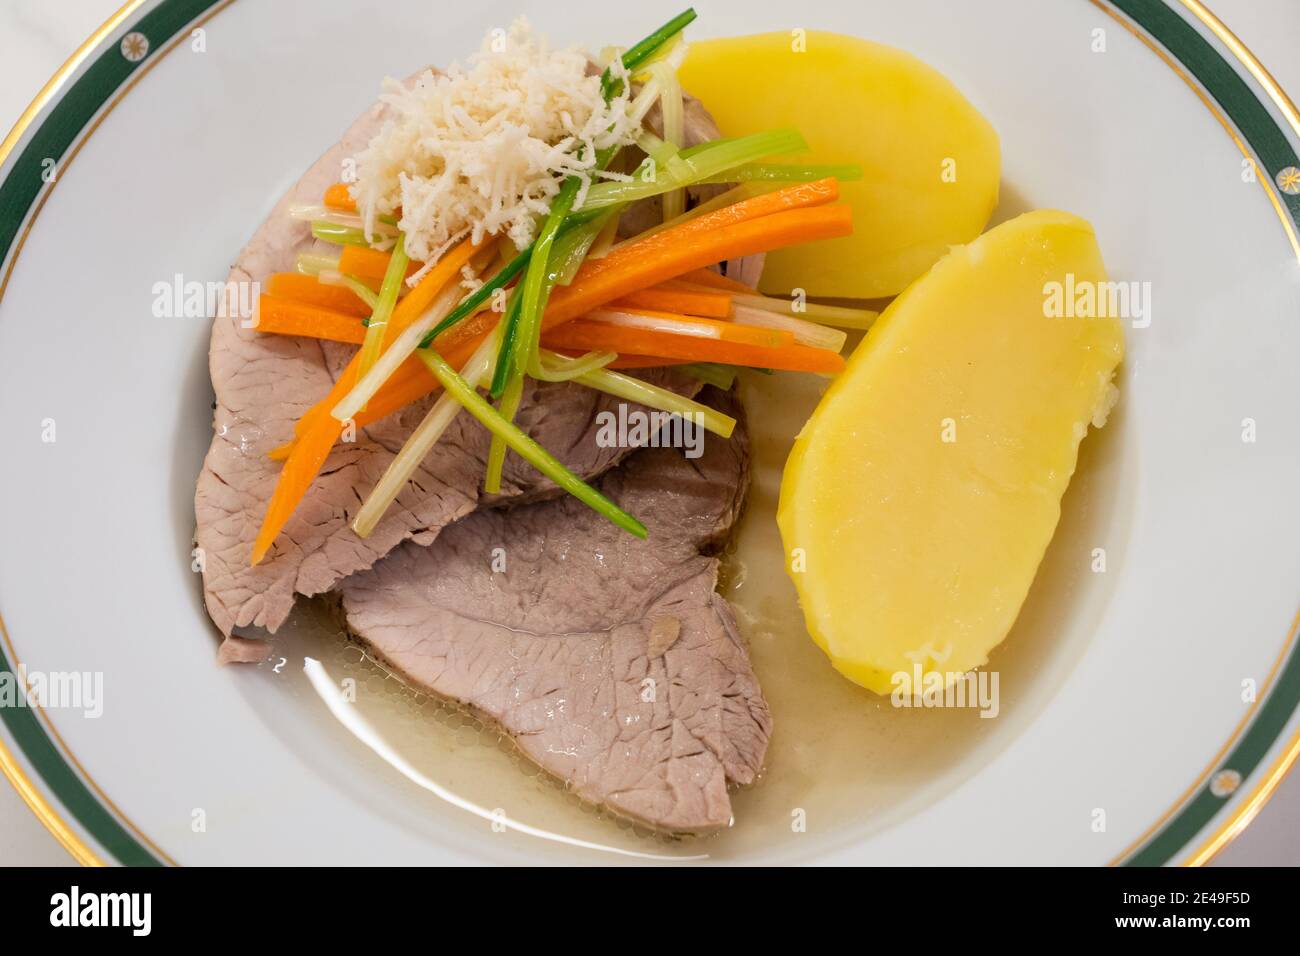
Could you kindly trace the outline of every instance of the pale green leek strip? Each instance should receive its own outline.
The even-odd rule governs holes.
[[[664,143],[673,149],[672,158],[676,158],[677,151],[684,145],[685,133],[684,103],[681,85],[675,67],[667,61],[661,61],[650,66],[648,72],[659,81],[663,136]],[[664,222],[672,221],[686,211],[686,193],[684,187],[665,192],[662,198],[662,217]],[[683,175],[677,169],[669,165],[669,175]]]
[[[649,67],[666,60],[673,62],[681,58],[676,55],[682,44],[684,33],[678,32],[657,49],[655,53],[643,61],[637,72],[629,78],[638,83],[643,82],[650,76]]]
[[[651,183],[635,176],[632,182],[603,182],[590,187],[582,207],[583,214],[590,214],[595,210],[620,203],[636,201],[696,183],[768,156],[805,151],[808,147],[803,137],[795,130],[779,129],[727,140],[713,141],[693,150],[687,158],[685,150],[680,154],[689,172],[679,176],[669,172],[659,173]],[[658,88],[659,84],[653,80],[645,89]]]
[[[542,317],[551,290],[552,280],[548,273],[551,262],[551,254],[561,228],[571,209],[580,184],[577,177],[569,176],[554,199],[547,217],[534,242],[528,268],[520,284],[522,300],[514,349],[516,374],[520,374],[529,364],[538,346]]]
[[[636,144],[655,164],[656,177],[659,168],[663,168],[666,174],[677,179],[685,179],[691,175],[691,167],[679,156],[679,148],[656,136],[648,130],[643,129],[636,135]],[[634,179],[644,167],[644,163],[634,173]]]
[[[333,270],[321,270],[317,277],[322,284],[342,286],[352,290],[371,310],[372,314],[378,305],[379,297],[374,291],[356,277]]]
[[[555,358],[565,359],[563,363],[547,359],[539,349],[539,354],[529,368],[528,374],[536,380],[551,382],[562,382],[574,380],[587,372],[605,367],[618,357],[617,353],[609,351],[592,351],[576,358],[560,356],[556,353],[546,353]]]
[[[628,105],[628,119],[633,128],[639,127],[643,122],[645,117],[658,99],[660,92],[658,80],[653,78],[643,85],[639,93]]]
[[[399,236],[391,256],[379,293],[379,303],[371,315],[363,342],[358,353],[357,380],[363,379],[378,359],[383,348],[389,319],[397,301],[401,286],[404,281],[408,260],[406,253],[404,236]],[[359,405],[352,413],[361,410]],[[341,419],[346,421],[352,414]]]
[[[337,271],[340,263],[339,258],[310,253],[300,253],[296,259],[296,271],[304,275],[317,276],[324,271]]]
[[[615,244],[612,248],[618,248],[626,244],[643,239],[665,230],[670,229],[717,210],[779,189],[782,185],[768,182],[755,182],[742,184],[708,201],[704,202],[674,219],[649,228],[634,236]]]
[[[500,491],[507,445],[504,436],[495,433],[491,440],[484,482],[484,491],[490,494],[498,494]],[[513,422],[521,402],[524,384],[523,374],[512,374],[507,381],[504,391],[498,404],[499,413],[508,421]],[[505,360],[504,355],[498,361]],[[515,361],[511,355],[510,360]]]
[[[671,146],[652,132],[643,128],[635,136],[635,142],[638,147],[659,165],[664,165],[678,153],[678,148]]]
[[[616,243],[620,217],[617,211],[609,217],[593,242],[588,252],[587,259],[596,260],[605,257],[612,249]]]
[[[587,222],[575,225],[562,232],[557,238],[548,265],[549,279],[556,285],[569,285],[583,264],[596,240],[612,224],[616,230],[621,207],[616,207],[604,211],[598,216]]]
[[[464,290],[459,283],[453,281],[440,293],[425,313],[404,330],[378,357],[368,371],[359,375],[354,388],[338,402],[330,413],[339,421],[346,422],[355,417],[405,360],[414,353],[427,333],[450,313],[461,300]]]
[[[787,314],[735,304],[733,299],[732,321],[740,325],[788,331],[792,333],[797,344],[839,352],[843,347],[847,336],[846,332]]]
[[[645,538],[647,534],[644,525],[574,474],[541,446],[498,412],[437,353],[430,349],[421,349],[417,354],[452,397],[456,399],[495,435],[499,435],[513,450],[561,488],[574,496],[619,527],[640,538]]]
[[[319,205],[294,205],[289,208],[289,218],[300,221],[320,221],[348,227],[362,227],[365,221],[359,214],[317,204]],[[389,215],[380,215],[376,218],[381,227],[375,232],[397,237],[397,219]]]
[[[393,240],[392,236],[379,237],[380,241],[371,243],[367,238],[363,230],[359,228],[341,226],[328,222],[318,220],[311,222],[311,230],[313,237],[330,243],[342,245],[352,245],[385,249]]]
[[[580,186],[578,177],[569,176],[552,202],[550,210],[532,246],[528,267],[515,294],[519,299],[519,308],[508,337],[496,362],[506,367],[506,383],[498,408],[507,422],[512,422],[522,397],[524,373],[537,351],[542,317],[554,279],[550,269],[553,250]],[[484,488],[491,494],[499,491],[507,438],[497,433],[490,446]],[[584,227],[590,235],[586,240],[579,236],[574,240],[584,255],[600,226],[589,223]]]
[[[718,174],[697,180],[701,184],[759,181],[784,183],[797,182],[809,182],[829,178],[834,178],[843,181],[856,181],[862,179],[862,170],[860,166],[850,164],[830,165],[808,164],[762,164],[754,163],[739,166]]]
[[[693,8],[688,8],[621,54],[621,63],[630,76],[634,74],[644,65],[653,61],[667,43],[683,31],[686,26],[693,22],[697,15]],[[621,90],[622,81],[614,78],[610,69],[606,68],[601,77],[602,92],[607,101]]]
[[[723,390],[729,390],[735,382],[737,375],[736,367],[723,364],[711,363],[693,363],[676,367],[677,370],[707,384],[711,384]]]
[[[792,300],[758,295],[732,294],[733,305],[750,307],[788,315],[825,325],[858,330],[867,330],[880,314],[876,311],[808,302],[800,303],[798,309]]]
[[[444,392],[435,403],[392,461],[368,496],[353,522],[353,529],[359,537],[367,537],[402,490],[433,447],[437,443],[463,407],[449,392]],[[461,378],[477,387],[489,374],[499,341],[499,327],[484,339],[463,368]]]
[[[736,425],[735,419],[674,392],[612,370],[602,368],[578,375],[574,380],[591,388],[671,414],[677,414],[692,421],[699,421],[706,430],[725,438],[730,438]],[[573,360],[543,349],[545,360],[556,364]]]

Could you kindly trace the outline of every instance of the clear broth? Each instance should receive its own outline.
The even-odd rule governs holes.
[[[763,775],[754,785],[733,792],[734,821],[728,830],[708,837],[676,839],[656,834],[584,803],[522,756],[496,728],[483,726],[476,718],[413,691],[363,655],[321,605],[306,602],[280,635],[279,654],[318,657],[337,680],[355,680],[357,707],[398,751],[428,777],[465,799],[546,831],[634,852],[679,855],[707,854],[712,860],[735,861],[762,852],[766,858],[806,859],[822,847],[857,839],[911,816],[956,786],[1013,740],[1043,707],[1078,659],[1105,603],[1108,576],[1089,573],[1090,550],[1099,539],[1121,549],[1113,524],[1123,508],[1118,477],[1119,448],[1124,434],[1122,404],[1106,429],[1087,436],[1060,525],[1016,626],[987,665],[999,673],[999,715],[986,720],[974,709],[902,709],[842,678],[807,636],[793,586],[785,573],[775,515],[782,469],[794,438],[826,386],[812,376],[745,374],[741,385],[753,443],[753,479],[744,516],[725,557],[720,589],[733,605],[773,715],[774,729]],[[463,819],[467,826],[486,829],[488,823],[436,799],[375,760],[364,769],[391,779],[392,799],[406,824],[419,829],[421,817]],[[287,675],[297,694],[314,696],[303,680]],[[346,773],[334,773],[342,785],[355,786]]]

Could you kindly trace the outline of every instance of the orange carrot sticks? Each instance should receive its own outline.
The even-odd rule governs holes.
[[[555,288],[542,323],[545,330],[632,292],[672,279],[700,266],[724,258],[747,255],[801,243],[850,235],[852,230],[851,211],[848,206],[829,206],[778,212],[719,228],[712,226],[702,230],[692,228],[728,211],[707,215],[612,252],[607,257],[586,263],[570,285]],[[758,202],[780,193],[775,193],[746,202]]]
[[[611,308],[643,308],[702,317],[725,319],[731,314],[732,305],[731,294],[724,292],[714,292],[675,287],[670,284],[662,284],[631,293],[611,303]]]
[[[276,273],[269,277],[265,284],[265,292],[279,298],[292,300],[364,318],[370,314],[370,307],[346,286],[324,284],[314,277],[297,273]]]
[[[756,294],[755,290],[751,287],[722,275],[709,268],[699,268],[681,276],[680,279],[686,282],[715,289],[743,294]]]
[[[355,202],[352,198],[347,184],[339,182],[329,186],[324,195],[324,205],[340,211],[357,212],[357,207]]]
[[[544,333],[542,343],[545,347],[579,351],[606,350],[645,356],[660,356],[685,362],[710,362],[743,366],[834,374],[842,370],[845,360],[835,352],[793,344],[772,348],[611,326],[577,319]]]
[[[318,419],[308,431],[299,437],[283,466],[252,551],[250,563],[256,565],[261,561],[316,478],[342,432],[343,425],[327,415]]]
[[[362,246],[348,245],[341,248],[338,271],[371,283],[380,283],[384,277],[390,257],[389,253]],[[408,277],[420,268],[420,263],[410,263],[407,269]]]
[[[308,303],[266,294],[259,297],[254,326],[259,332],[303,336],[340,342],[358,344],[362,342],[366,329],[358,317],[322,308]]]
[[[793,343],[793,333],[773,328],[763,328],[731,322],[648,310],[623,311],[610,308],[594,310],[584,315],[584,320],[626,328],[662,332],[684,336],[768,347],[778,347]]]
[[[251,560],[254,565],[262,560],[270,546],[311,486],[344,426],[328,413],[356,384],[360,362],[355,355],[327,396],[304,415],[295,429],[296,437],[286,459],[258,535]],[[390,320],[390,341],[425,311],[448,282],[457,281],[462,268],[481,247],[466,240],[446,254],[397,305]]]

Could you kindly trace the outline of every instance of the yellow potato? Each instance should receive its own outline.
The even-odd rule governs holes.
[[[784,296],[797,287],[814,296],[872,298],[898,294],[955,245],[978,237],[997,203],[1000,172],[999,143],[994,129],[945,77],[908,53],[863,39],[809,30],[800,51],[797,37],[787,32],[692,42],[680,73],[684,89],[701,99],[727,137],[786,127],[798,128],[813,150],[800,160],[819,163],[857,163],[863,168],[863,180],[843,183],[843,197],[854,206],[854,236],[769,253],[762,290]]]
[[[1117,395],[1111,379],[1123,355],[1122,325],[1117,318],[1084,317],[1107,277],[1093,231],[1086,221],[1064,212],[1042,209],[1011,220],[941,260],[886,310],[825,395],[797,440],[785,469],[777,518],[809,631],[842,674],[875,692],[889,693],[897,672],[960,673],[979,666],[1011,629],[1058,522],[1061,498],[1075,468],[1079,443],[1090,424],[1101,426]]]

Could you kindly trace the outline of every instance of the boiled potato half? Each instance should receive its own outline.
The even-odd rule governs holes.
[[[1084,291],[1102,292],[1106,275],[1094,233],[1088,222],[1067,213],[1041,209],[1002,224],[970,244],[954,250],[889,306],[826,393],[797,440],[784,473],[777,519],[809,631],[842,674],[875,692],[890,693],[898,672],[952,675],[979,667],[1012,627],[1058,522],[1061,498],[1075,469],[1078,447],[1089,426],[1101,426],[1118,393],[1111,380],[1124,353],[1119,319],[1089,317]]]
[[[851,237],[819,242],[770,253],[763,276],[762,290],[783,296],[798,288],[813,296],[873,298],[895,295],[942,257],[951,245],[969,242],[980,234],[997,203],[1000,172],[999,140],[993,128],[943,75],[906,52],[858,38],[817,31],[796,31],[692,42],[680,72],[684,89],[701,99],[727,137],[786,127],[799,129],[812,149],[800,162],[861,165],[863,180],[843,183],[843,196],[853,207],[855,230]]]

